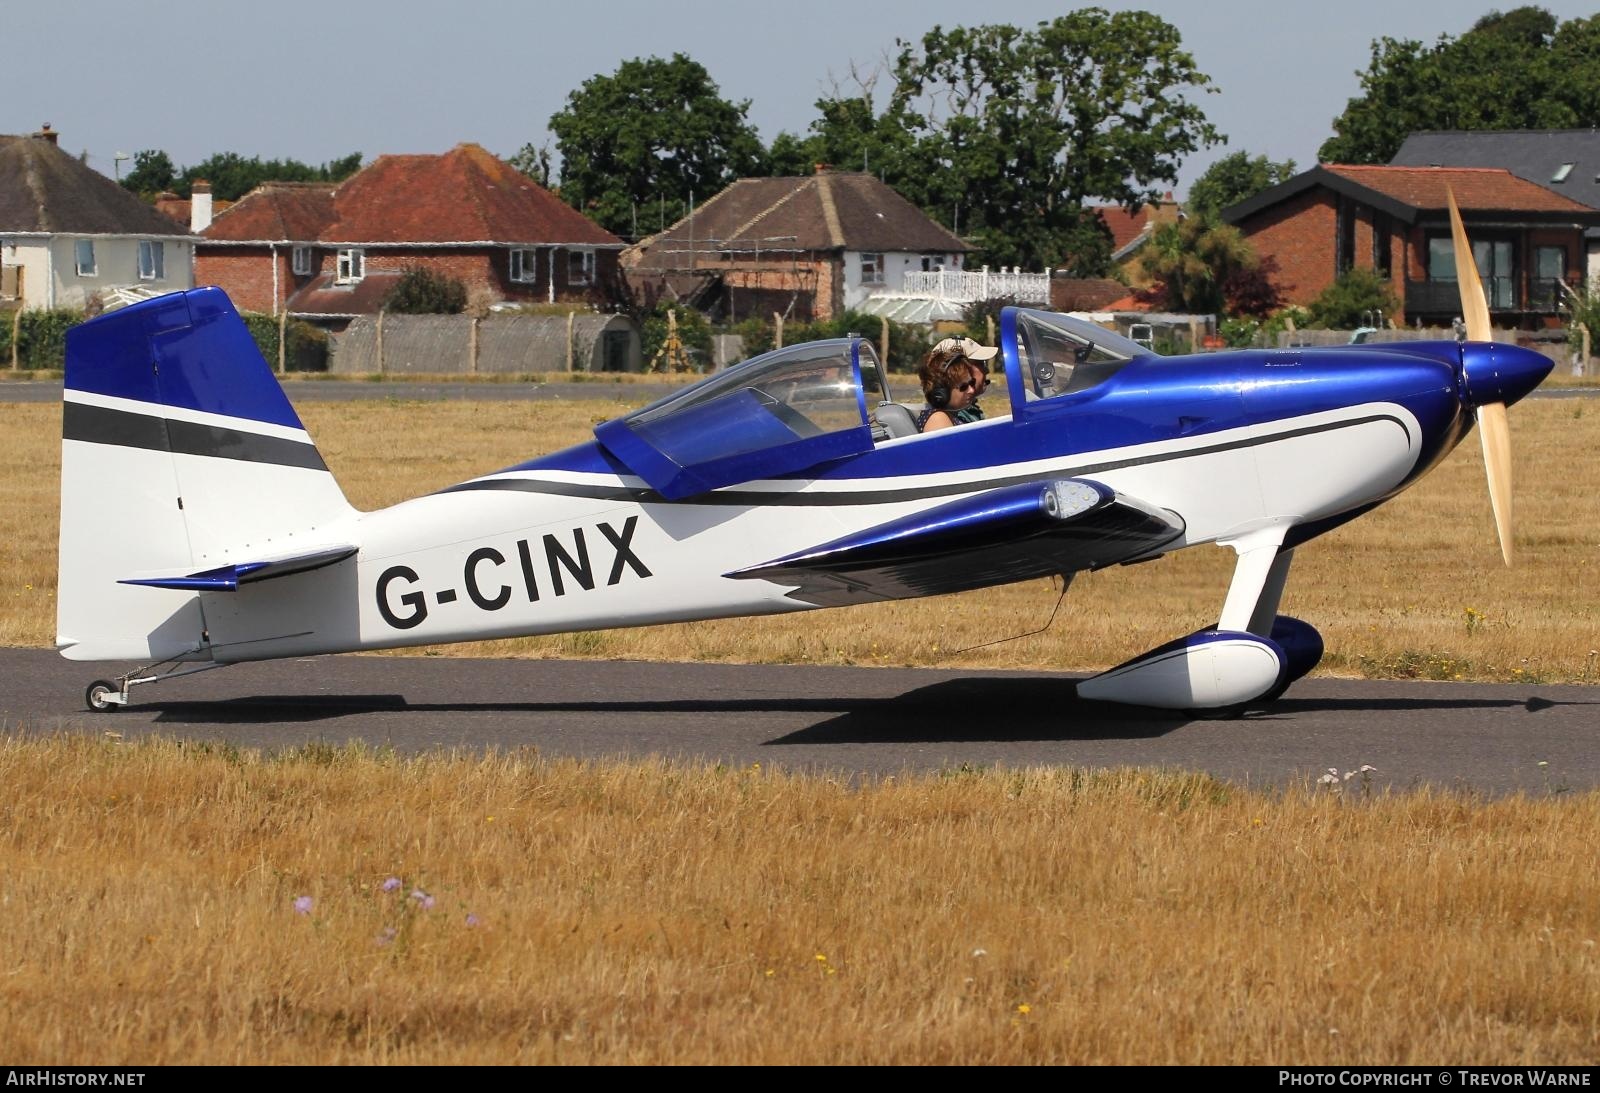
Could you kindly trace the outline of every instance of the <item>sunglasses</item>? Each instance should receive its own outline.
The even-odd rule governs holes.
[[[973,381],[970,380],[958,386],[957,390],[961,392],[965,392],[973,390],[976,386]]]

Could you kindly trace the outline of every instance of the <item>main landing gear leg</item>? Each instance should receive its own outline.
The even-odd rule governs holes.
[[[129,691],[133,686],[157,682],[228,666],[215,662],[196,665],[185,665],[179,661],[170,659],[139,668],[114,680],[96,680],[89,685],[85,693],[85,701],[89,710],[96,712],[108,712],[117,710],[127,705],[129,700]]]

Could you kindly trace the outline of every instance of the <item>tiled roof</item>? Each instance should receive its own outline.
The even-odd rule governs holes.
[[[1505,169],[1325,165],[1325,170],[1420,210],[1446,209],[1446,186],[1453,190],[1458,206],[1464,211],[1590,212],[1587,206],[1520,178]]]
[[[207,240],[341,243],[358,245],[479,243],[620,245],[620,240],[499,159],[475,144],[462,144],[442,155],[384,155],[342,183],[266,183],[217,216],[204,234]]]
[[[324,182],[269,182],[260,185],[232,204],[215,203],[213,223],[202,233],[205,239],[223,241],[314,242],[332,218],[332,196],[336,184]]]
[[[321,241],[350,243],[421,242],[427,243],[476,242],[618,245],[622,241],[477,144],[463,143],[442,155],[384,155],[339,186],[334,202],[335,217]]]
[[[335,285],[333,274],[321,274],[290,296],[285,305],[289,314],[339,316],[377,313],[388,295],[403,276],[403,271],[378,270],[369,273],[359,281],[348,285]]]
[[[1457,131],[1434,131],[1409,134],[1390,164],[1396,166],[1494,167],[1506,169],[1521,178],[1560,193],[1593,208],[1600,208],[1600,129],[1569,130]]]
[[[1381,209],[1407,223],[1415,223],[1421,212],[1437,213],[1447,208],[1446,187],[1452,189],[1463,214],[1484,213],[1574,217],[1585,223],[1595,221],[1596,210],[1500,169],[1472,168],[1397,167],[1388,165],[1320,165],[1222,211],[1225,222],[1237,224],[1274,205],[1319,186]]]
[[[122,187],[63,151],[53,141],[42,137],[0,135],[0,232],[187,236],[189,232]]]
[[[685,254],[691,243],[709,250],[730,250],[745,255],[760,251],[828,251],[837,250],[963,253],[971,248],[877,178],[867,174],[829,172],[810,176],[740,179],[686,217],[645,243],[642,267],[665,268],[688,264]]]
[[[1141,235],[1147,229],[1148,215],[1148,208],[1142,208],[1134,213],[1129,213],[1124,206],[1097,206],[1096,210],[1109,229],[1112,237],[1113,251],[1121,251]]]

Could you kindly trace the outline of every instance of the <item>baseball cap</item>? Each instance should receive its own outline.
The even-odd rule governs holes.
[[[998,347],[984,346],[972,339],[964,338],[945,338],[933,347],[933,352],[940,353],[959,347],[966,359],[973,361],[986,361],[995,357],[999,351]]]

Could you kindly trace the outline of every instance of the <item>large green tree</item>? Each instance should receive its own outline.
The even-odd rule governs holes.
[[[886,166],[907,196],[980,245],[991,265],[1065,266],[1083,275],[1104,272],[1110,243],[1101,220],[1086,204],[1106,200],[1136,209],[1174,184],[1184,155],[1224,140],[1188,95],[1212,90],[1172,25],[1147,12],[1116,12],[1087,7],[1026,30],[1004,24],[931,30],[916,45],[903,42],[893,68],[894,88],[877,128],[902,126],[915,141],[914,157]]]
[[[1241,150],[1218,159],[1191,185],[1185,207],[1189,216],[1212,221],[1220,220],[1222,210],[1283,182],[1296,175],[1295,161],[1272,162],[1264,154],[1251,157],[1248,152]]]
[[[1386,37],[1373,41],[1368,69],[1359,73],[1362,91],[1333,122],[1335,134],[1318,151],[1322,162],[1386,163],[1394,156],[1407,135],[1415,131],[1593,127],[1600,124],[1600,15],[1560,22],[1548,10],[1525,6],[1506,13],[1490,12],[1459,38],[1442,35],[1432,45]]]
[[[725,101],[704,66],[680,52],[668,60],[654,57],[625,61],[614,74],[595,76],[569,95],[565,107],[548,121],[562,159],[560,197],[616,234],[632,237],[636,223],[654,225],[661,208],[673,220],[685,211],[691,198],[703,202],[739,177],[762,173],[765,149],[746,116],[750,103]]]

